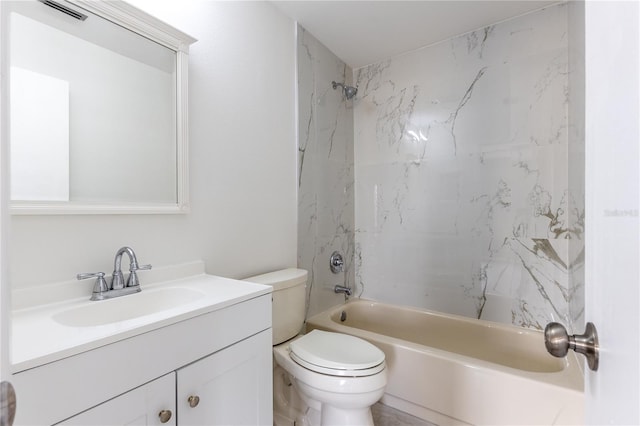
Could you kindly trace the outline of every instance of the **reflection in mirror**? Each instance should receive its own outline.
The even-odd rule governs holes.
[[[83,205],[82,212],[93,206],[114,213],[121,207],[128,212],[134,207],[172,206],[178,210],[186,203],[180,189],[185,176],[182,140],[181,88],[180,68],[179,49],[162,45],[73,4],[68,5],[89,18],[79,20],[37,1],[12,2],[9,18],[11,194],[13,207],[47,205],[46,211],[75,212],[72,206]],[[195,40],[188,38],[187,44]]]
[[[11,91],[21,95],[12,97],[11,102],[11,196],[12,200],[42,200],[69,201],[69,82],[35,72],[12,66],[10,71]],[[37,125],[33,125],[34,119],[38,121]]]

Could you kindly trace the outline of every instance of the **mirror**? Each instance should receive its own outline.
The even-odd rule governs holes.
[[[9,74],[9,107],[11,167],[11,210],[13,214],[135,213],[178,213],[188,211],[186,96],[187,60],[188,46],[196,40],[123,2],[71,0],[67,1],[32,0],[1,3],[8,8],[9,46],[9,64],[2,69]]]

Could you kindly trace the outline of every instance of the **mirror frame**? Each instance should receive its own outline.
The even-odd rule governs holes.
[[[177,198],[176,203],[148,203],[132,204],[41,201],[30,202],[26,201],[10,201],[10,214],[15,215],[55,215],[90,214],[178,214],[190,212],[189,195],[188,130],[188,57],[189,47],[196,39],[131,5],[120,0],[57,0],[79,7],[168,48],[176,53],[176,192]],[[8,76],[8,60],[5,48],[3,51],[3,74]]]

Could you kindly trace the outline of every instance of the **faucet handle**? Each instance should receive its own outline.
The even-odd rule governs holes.
[[[96,280],[93,288],[93,292],[91,300],[100,300],[102,293],[107,292],[109,288],[104,277],[105,277],[105,272],[96,272],[94,273],[80,273],[75,277],[79,280],[82,280],[90,278],[96,278]]]
[[[133,272],[139,270],[148,270],[152,269],[152,265],[150,264],[147,264],[143,265],[138,265],[135,267],[131,267],[130,271],[131,270]]]
[[[105,274],[104,272],[96,272],[92,273],[81,273],[77,274],[76,278],[79,280],[82,280],[90,278],[104,278]]]
[[[136,271],[141,270],[148,270],[152,269],[152,265],[150,264],[142,265],[132,264],[130,269],[130,273],[127,282],[126,287],[132,287],[139,286],[139,280]]]

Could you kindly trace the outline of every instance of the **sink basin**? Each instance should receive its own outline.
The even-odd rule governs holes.
[[[90,327],[111,324],[161,312],[194,302],[202,298],[205,294],[197,290],[186,288],[167,287],[145,291],[108,300],[91,302],[87,305],[76,307],[52,315],[53,320],[62,325],[76,327]]]
[[[100,301],[88,301],[92,282],[80,287],[76,280],[14,291],[14,308],[12,312],[12,369],[15,373],[24,371],[128,339],[132,337],[152,332],[270,293],[272,287],[205,274],[203,262],[194,262],[147,271],[141,292]]]

